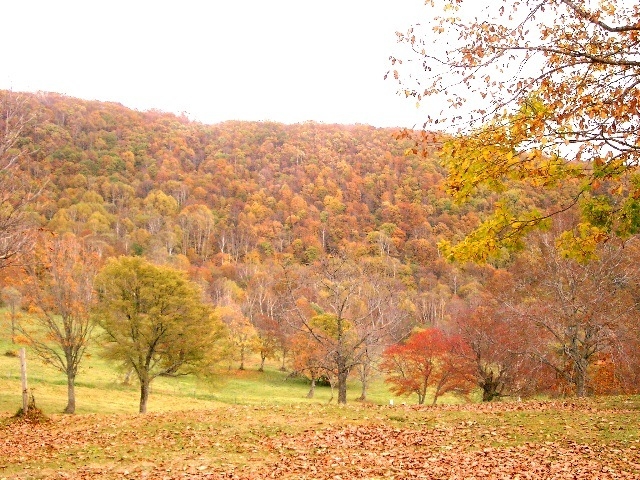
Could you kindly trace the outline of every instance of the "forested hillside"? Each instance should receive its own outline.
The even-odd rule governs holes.
[[[37,196],[27,205],[27,219],[35,226],[58,237],[80,239],[85,249],[102,260],[120,255],[144,257],[152,263],[182,270],[200,285],[229,332],[229,356],[242,367],[246,354],[259,351],[263,360],[272,358],[312,379],[335,376],[343,402],[347,377],[359,372],[366,398],[367,377],[387,346],[405,339],[415,327],[427,327],[465,338],[465,348],[448,336],[439,358],[457,348],[466,365],[450,367],[466,372],[445,388],[462,391],[471,383],[482,388],[486,401],[511,391],[523,394],[541,390],[579,393],[629,390],[635,376],[631,354],[638,340],[630,342],[628,316],[635,308],[635,290],[629,282],[614,276],[624,270],[614,266],[607,274],[589,274],[583,264],[564,259],[553,247],[552,232],[541,235],[531,253],[518,257],[507,251],[492,266],[458,265],[448,262],[438,250],[438,242],[462,239],[499,200],[517,206],[551,208],[572,191],[572,183],[559,187],[555,197],[516,189],[481,196],[459,207],[445,194],[441,184],[445,174],[436,159],[413,154],[413,144],[391,129],[311,123],[288,125],[265,122],[229,122],[207,126],[169,113],[132,111],[118,104],[79,100],[52,93],[22,94],[18,106],[26,122],[11,150],[20,154],[17,166]],[[593,330],[572,327],[580,320],[567,304],[567,317],[560,321],[548,312],[564,308],[563,285],[575,283],[574,278],[602,279],[578,289]],[[633,265],[634,248],[627,248],[621,261],[621,249],[602,256],[610,263]],[[14,268],[4,268],[4,288],[18,287]],[[2,92],[5,109],[17,95]],[[423,380],[429,384],[448,374],[443,371]],[[615,311],[595,312],[604,301]],[[387,363],[399,365],[400,361],[387,351]],[[556,270],[540,258],[557,258]],[[572,215],[566,214],[559,221],[572,223]],[[417,393],[416,387],[405,388],[400,393]]]
[[[385,256],[412,278],[406,282],[425,291],[460,288],[464,283],[438,253],[437,241],[461,234],[475,224],[484,204],[458,209],[439,187],[444,174],[435,161],[404,154],[413,145],[408,141],[396,140],[397,131],[366,126],[232,122],[209,126],[166,113],[132,111],[117,104],[84,101],[50,93],[30,96],[25,106],[35,118],[23,134],[20,147],[32,153],[27,164],[34,181],[45,186],[33,208],[37,224],[58,233],[70,232],[89,241],[106,255],[144,255],[156,262],[203,269],[211,272],[236,270],[228,266],[249,264],[258,269],[262,263],[285,258],[307,265],[325,252],[349,251],[359,256]]]
[[[309,123],[294,125],[267,123],[231,122],[209,126],[161,112],[135,112],[115,104],[82,101],[53,94],[33,95],[28,106],[38,118],[25,133],[21,147],[35,151],[31,165],[35,177],[48,182],[36,208],[39,224],[58,232],[70,231],[93,238],[114,254],[146,254],[158,260],[169,255],[184,254],[192,265],[272,257],[277,254],[292,254],[298,261],[350,245],[355,248],[379,249],[401,260],[431,260],[436,257],[435,242],[475,222],[475,213],[456,211],[438,188],[443,174],[435,162],[404,155],[410,144],[394,140],[395,131],[364,126],[344,126]]]

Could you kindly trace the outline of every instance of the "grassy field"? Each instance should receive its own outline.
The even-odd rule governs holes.
[[[571,400],[451,404],[435,407],[416,407],[414,398],[396,399],[394,406],[389,405],[390,394],[379,378],[373,384],[368,403],[352,401],[360,394],[357,382],[350,386],[348,406],[329,404],[329,387],[318,388],[315,400],[305,399],[309,384],[299,379],[289,379],[273,365],[264,373],[257,372],[253,362],[245,372],[230,371],[210,380],[160,378],[154,385],[147,415],[137,415],[138,387],[121,385],[122,375],[96,356],[88,358],[78,380],[78,415],[60,415],[65,405],[66,384],[63,376],[29,357],[29,381],[39,408],[49,417],[47,422],[33,423],[11,419],[21,403],[18,358],[4,355],[16,349],[6,342],[0,344],[0,479],[61,478],[204,478],[377,479],[388,478],[457,479],[640,479],[640,397],[605,397],[583,400]]]
[[[289,378],[288,373],[279,371],[277,363],[267,364],[264,372],[258,372],[259,360],[255,358],[247,363],[247,368],[243,371],[221,367],[219,373],[211,378],[201,379],[190,376],[171,378],[159,378],[153,381],[148,406],[148,412],[163,412],[177,410],[208,408],[216,404],[241,404],[246,405],[263,404],[278,405],[328,403],[331,397],[331,389],[327,386],[317,386],[314,399],[305,399],[310,385],[305,378]],[[139,392],[135,374],[128,386],[123,384],[125,374],[96,355],[90,355],[83,361],[76,383],[77,413],[134,413],[138,411]],[[28,385],[34,396],[37,406],[47,414],[62,412],[66,404],[67,386],[64,374],[44,364],[27,349]],[[18,354],[19,346],[0,339],[0,414],[14,414],[21,405],[20,368]],[[380,377],[374,378],[367,397],[371,403],[387,404],[392,396]],[[353,400],[360,396],[360,383],[353,381],[349,389],[349,399]],[[416,399],[404,398],[395,401],[410,402]]]

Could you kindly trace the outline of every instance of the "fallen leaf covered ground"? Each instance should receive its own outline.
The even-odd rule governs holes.
[[[332,406],[320,405],[286,406],[216,406],[209,410],[140,415],[99,415],[53,416],[44,424],[5,420],[0,429],[0,479],[62,478],[239,479],[277,478],[302,479],[608,479],[640,479],[640,397],[618,397],[614,399],[567,402],[522,402],[440,407],[385,407],[369,405]]]

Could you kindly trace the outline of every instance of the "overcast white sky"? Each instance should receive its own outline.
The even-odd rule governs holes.
[[[427,12],[423,0],[146,0],[11,0],[2,5],[0,88],[18,91],[50,91],[91,100],[115,101],[139,110],[156,109],[186,114],[204,124],[228,120],[271,120],[288,123],[311,120],[329,123],[361,123],[379,126],[420,127],[426,116],[425,106],[418,110],[414,101],[397,96],[395,83],[382,77],[390,67],[389,56],[398,52],[395,31],[404,31]]]

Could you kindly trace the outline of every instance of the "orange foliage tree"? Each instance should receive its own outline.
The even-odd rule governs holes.
[[[508,308],[487,295],[479,305],[466,308],[454,315],[455,328],[469,347],[464,352],[473,368],[473,378],[482,392],[482,401],[491,401],[505,396],[528,395],[539,390],[548,370],[528,354],[529,343],[528,336],[535,335],[535,327],[515,318]]]
[[[428,389],[433,387],[433,405],[435,405],[439,397],[448,392],[453,391],[468,392],[472,385],[471,377],[472,373],[471,366],[465,358],[464,351],[469,348],[460,337],[445,334],[442,330],[435,328],[429,328],[412,333],[405,342],[393,345],[385,350],[380,368],[387,374],[386,382],[391,383],[391,391],[399,395],[418,394],[418,404],[424,404]]]
[[[306,398],[314,398],[316,383],[322,376],[333,377],[329,367],[331,362],[328,356],[329,352],[319,343],[304,332],[299,332],[292,337],[291,342],[292,363],[294,372],[307,376],[310,381],[310,389]]]
[[[61,236],[54,236],[48,233],[42,233],[39,238],[35,249],[26,266],[27,275],[24,282],[25,296],[29,304],[31,323],[21,322],[19,328],[39,357],[65,374],[67,378],[68,400],[64,413],[74,413],[76,405],[75,390],[75,382],[79,366],[89,343],[94,325],[91,316],[91,310],[95,299],[93,283],[102,259],[100,254],[86,245],[84,241],[69,233]]]

